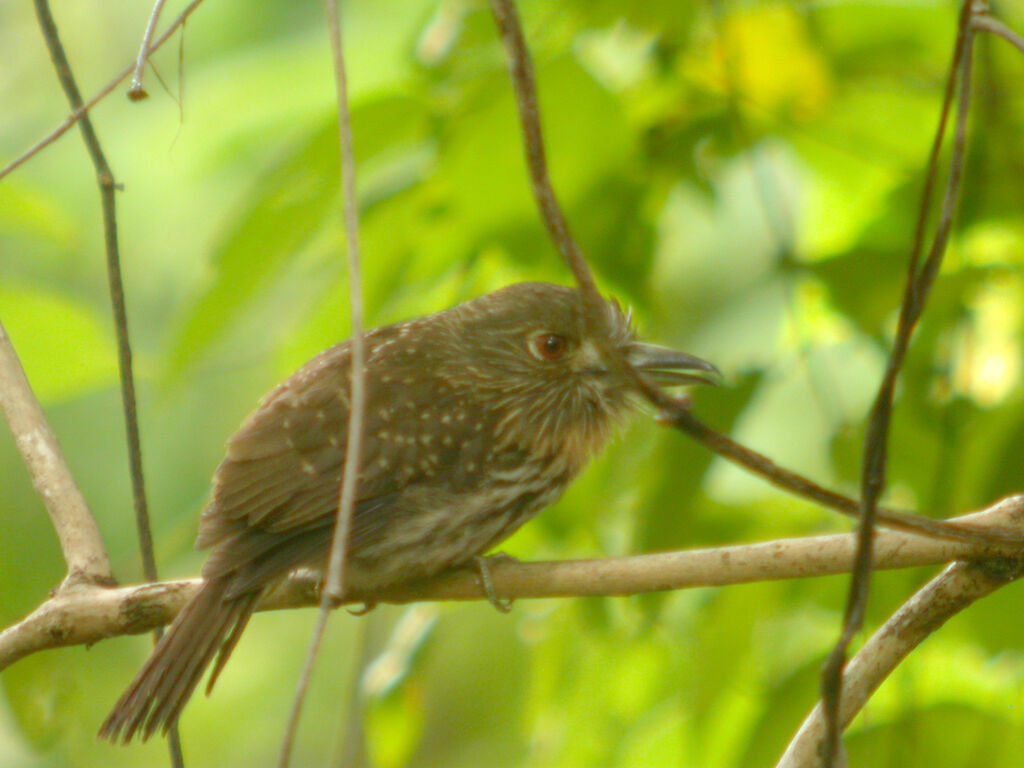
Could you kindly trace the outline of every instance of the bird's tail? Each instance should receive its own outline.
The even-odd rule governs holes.
[[[122,695],[100,729],[99,737],[115,741],[129,742],[138,732],[145,741],[159,728],[165,734],[180,714],[214,655],[220,653],[207,687],[208,694],[246,625],[261,594],[259,590],[225,598],[232,584],[230,578],[214,578],[203,583],[199,590],[181,611],[157,645],[141,670]]]

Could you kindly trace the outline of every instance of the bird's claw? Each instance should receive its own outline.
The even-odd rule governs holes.
[[[362,616],[367,614],[373,610],[378,604],[374,601],[364,601],[362,607],[358,609],[352,608],[350,607],[345,609],[353,616]]]
[[[326,597],[332,609],[336,609],[344,605],[346,598],[345,594],[335,594],[328,591],[328,587],[324,581],[317,581],[313,588],[316,603],[321,603]],[[361,608],[346,607],[346,609],[351,615],[360,616],[367,614],[375,608],[377,604],[376,601],[369,601],[363,600]]]
[[[491,561],[509,561],[518,562],[516,558],[503,553],[498,553],[490,557],[477,556],[472,559],[479,573],[482,587],[487,599],[499,612],[506,613],[511,611],[514,600],[510,598],[504,600],[499,597],[494,589],[490,574]]]

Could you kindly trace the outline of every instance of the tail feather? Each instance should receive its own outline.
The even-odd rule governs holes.
[[[165,733],[177,718],[196,687],[204,671],[219,650],[217,673],[222,668],[250,617],[260,596],[260,592],[251,592],[226,600],[225,595],[230,585],[230,578],[207,580],[170,626],[139,673],[122,695],[100,729],[99,737],[115,741],[129,742],[137,733],[145,740],[159,729]]]
[[[238,617],[230,634],[220,647],[217,657],[207,683],[205,693],[209,695],[225,665],[246,627],[255,606],[254,600],[251,607]]]

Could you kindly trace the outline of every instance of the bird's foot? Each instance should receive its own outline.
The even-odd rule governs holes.
[[[482,587],[489,602],[500,612],[507,613],[511,611],[514,599],[501,599],[494,589],[490,573],[490,568],[494,561],[519,562],[516,558],[504,553],[497,553],[491,557],[478,556],[474,557],[473,561],[479,573]]]
[[[313,584],[313,593],[315,597],[315,602],[320,603],[326,598],[331,608],[336,609],[345,605],[346,597],[344,593],[338,594],[328,591],[328,587],[324,581],[317,579]],[[377,606],[377,601],[372,601],[362,600],[362,608],[358,608],[347,607],[346,609],[351,615],[360,616],[367,614]]]
[[[361,608],[356,609],[350,607],[346,609],[352,616],[362,616],[367,614],[373,610],[378,604],[374,601],[364,601]]]

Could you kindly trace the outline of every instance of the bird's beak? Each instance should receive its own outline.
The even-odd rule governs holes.
[[[722,375],[716,367],[703,359],[660,346],[632,341],[626,349],[626,360],[646,378],[660,386],[678,386],[690,384],[706,384],[717,385],[721,383]]]

